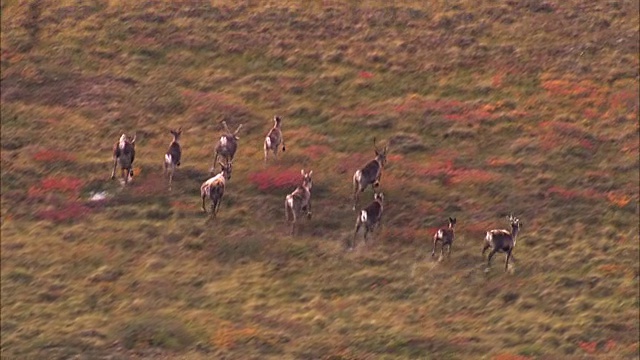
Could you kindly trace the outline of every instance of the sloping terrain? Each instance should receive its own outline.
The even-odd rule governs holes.
[[[1,57],[1,353],[3,359],[418,359],[639,358],[639,274],[638,1],[389,1],[234,1],[2,0]],[[365,247],[359,234],[357,250],[345,252],[345,243],[353,234],[356,215],[352,210],[352,174],[374,156],[373,138],[390,149],[381,184],[386,200],[382,227]],[[239,148],[218,218],[210,223],[200,209],[199,186],[207,178],[224,119],[234,129],[241,124]],[[300,169],[313,170],[313,219],[302,222],[299,236],[289,237],[283,209],[284,198],[300,180]],[[486,230],[509,227],[505,217],[512,213],[524,222],[510,270],[504,273],[504,254],[496,255],[488,272],[480,250]],[[122,133],[138,135],[134,182],[125,188],[110,179],[112,147]],[[162,159],[171,139],[169,129],[182,126],[183,159],[170,193],[162,172]],[[281,115],[287,148],[276,162],[263,163],[262,143],[275,114]],[[431,236],[451,216],[457,217],[456,238],[450,258],[431,257]],[[360,206],[372,200],[371,188],[362,193]]]

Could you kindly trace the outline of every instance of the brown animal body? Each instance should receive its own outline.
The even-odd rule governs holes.
[[[484,256],[486,250],[491,249],[491,250],[488,256],[487,269],[490,267],[492,257],[496,253],[501,252],[506,253],[505,270],[506,272],[508,269],[509,260],[513,257],[512,252],[515,247],[517,236],[522,225],[519,219],[512,216],[508,217],[511,227],[511,232],[503,229],[496,229],[488,231],[485,236],[482,254]]]
[[[273,156],[276,161],[277,159],[277,154],[281,144],[283,153],[286,149],[281,128],[282,120],[280,116],[274,116],[274,125],[265,138],[264,145],[264,159],[266,164],[268,157],[268,153],[273,151]]]
[[[205,201],[208,197],[211,202],[211,219],[215,218],[219,209],[225,190],[227,181],[231,179],[232,166],[231,162],[226,165],[220,162],[222,169],[220,173],[204,182],[201,187],[202,210],[206,213]]]
[[[347,250],[354,250],[356,237],[362,225],[365,227],[364,236],[364,244],[366,245],[368,232],[373,232],[376,227],[380,225],[383,212],[383,206],[384,196],[382,192],[378,193],[374,193],[374,201],[364,208],[358,216],[356,220],[355,231],[354,230],[353,240],[349,243],[347,243]]]
[[[449,217],[449,224],[447,228],[442,228],[437,230],[433,237],[432,257],[435,256],[436,247],[438,242],[442,243],[441,244],[441,257],[444,256],[444,249],[446,245],[447,249],[447,253],[450,257],[451,249],[454,239],[454,229],[456,222],[456,218]]]
[[[128,183],[129,179],[133,177],[133,164],[135,157],[135,144],[136,136],[130,139],[124,134],[122,134],[118,142],[113,146],[113,170],[111,176],[111,180],[115,179],[116,167],[120,167],[124,185]]]
[[[221,157],[224,159],[226,163],[230,163],[234,158],[237,149],[239,137],[237,135],[241,128],[242,128],[243,124],[239,125],[235,132],[231,132],[227,125],[225,121],[222,122],[225,132],[220,138],[215,150],[214,162],[211,168],[212,174],[215,170],[215,167],[218,162],[218,158]]]
[[[169,191],[172,187],[172,179],[177,167],[180,166],[181,156],[181,147],[178,141],[180,136],[182,132],[181,128],[175,130],[170,130],[170,132],[173,136],[173,139],[169,146],[164,158],[164,172],[167,177],[168,175],[169,183]]]
[[[386,146],[383,150],[379,150],[376,145],[376,140],[374,137],[374,149],[376,157],[365,165],[365,166],[354,173],[353,180],[353,196],[354,200],[353,209],[355,212],[359,197],[359,193],[362,192],[370,185],[374,188],[374,192],[379,185],[381,177],[382,171],[386,163],[386,157],[388,149]]]
[[[307,217],[310,220],[312,215],[311,208],[311,197],[312,181],[311,176],[313,172],[305,173],[305,171],[301,169],[302,182],[292,193],[286,196],[285,203],[285,211],[286,221],[291,223],[291,235],[295,234],[298,218],[305,212]]]

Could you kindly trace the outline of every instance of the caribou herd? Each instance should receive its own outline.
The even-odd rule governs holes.
[[[382,173],[387,161],[388,147],[378,148],[375,136],[373,142],[375,157],[361,168],[356,170],[353,176],[353,212],[358,207],[359,193],[364,192],[367,187],[371,186],[374,194],[373,200],[357,214],[353,236],[346,241],[346,250],[354,250],[356,243],[356,238],[360,229],[364,226],[364,244],[366,245],[368,234],[380,226],[384,207],[384,194],[379,191]],[[238,133],[244,124],[240,124],[233,133],[225,121],[222,121],[224,131],[215,148],[215,154],[210,173],[215,173],[216,165],[220,165],[221,171],[204,182],[201,187],[202,210],[207,214],[206,199],[211,202],[209,219],[214,219],[220,207],[227,183],[231,178],[233,160],[238,147]],[[294,191],[287,195],[284,201],[286,222],[291,223],[290,234],[295,236],[299,219],[304,215],[311,220],[312,178],[313,171],[306,172],[303,168],[301,172],[301,182]],[[494,229],[486,232],[482,253],[482,257],[490,249],[487,261],[487,270],[490,266],[492,257],[498,252],[506,253],[505,272],[508,268],[509,261],[514,258],[512,253],[515,247],[517,236],[522,225],[521,221],[511,215],[508,218],[511,229]],[[125,186],[134,176],[133,167],[136,136],[130,137],[123,133],[113,148],[113,170],[110,178],[115,180],[117,167],[121,170],[122,182]],[[169,130],[173,138],[164,157],[164,172],[171,190],[174,173],[180,165],[182,152],[179,139],[183,129]],[[285,144],[282,129],[282,117],[274,116],[273,120],[274,124],[265,137],[264,144],[264,160],[267,164],[270,152],[275,162],[280,148],[285,152]],[[454,228],[456,224],[456,218],[449,217],[448,227],[438,229],[433,236],[433,246],[431,255],[435,256],[437,244],[441,244],[440,259],[444,258],[445,246],[449,257],[454,240]]]

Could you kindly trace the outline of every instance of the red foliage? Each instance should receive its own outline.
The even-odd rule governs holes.
[[[425,100],[415,96],[411,96],[402,103],[402,104],[395,106],[393,110],[401,114],[404,113],[408,113],[423,112],[427,114],[449,114],[460,113],[465,110],[465,104],[462,102],[454,100]]]
[[[452,160],[443,161],[430,163],[427,167],[414,166],[415,174],[434,179],[437,178],[443,178],[446,184],[477,183],[485,183],[493,181],[497,179],[498,175],[492,172],[480,169],[455,168]]]
[[[605,345],[605,351],[608,352],[612,350],[616,347],[617,343],[613,340],[612,341],[611,339],[607,341]]]
[[[519,162],[517,161],[509,160],[505,158],[493,157],[494,158],[487,159],[485,163],[489,166],[492,167],[502,167],[510,165],[516,164]]]
[[[259,190],[264,191],[274,189],[286,189],[294,187],[301,183],[302,177],[299,170],[285,169],[269,169],[251,173],[248,178],[249,182],[257,186]]]
[[[621,265],[611,264],[603,264],[605,265],[600,265],[598,269],[602,272],[609,275],[619,274],[624,273],[625,267]]]
[[[504,78],[504,74],[502,74],[498,73],[500,74],[495,74],[492,78],[492,87],[496,88],[500,88],[502,86]]]
[[[547,80],[542,82],[542,88],[548,91],[551,96],[556,96],[560,95],[564,97],[569,96],[583,97],[589,95],[593,94],[597,89],[594,84],[588,81],[582,81],[578,83],[566,80]]]
[[[332,150],[331,149],[331,148],[327,146],[321,145],[312,145],[305,148],[305,152],[312,160],[316,160],[323,157]]]
[[[466,232],[473,233],[479,233],[484,234],[488,231],[494,229],[503,228],[502,223],[494,221],[483,221],[479,222],[476,222],[463,225]]]
[[[631,201],[631,197],[630,197],[625,194],[620,194],[612,192],[607,193],[607,198],[610,202],[619,207],[624,207]]]
[[[366,71],[360,71],[358,74],[358,75],[360,78],[369,79],[375,76],[374,75],[374,74],[370,72]]]
[[[43,220],[47,220],[57,222],[62,222],[66,221],[80,218],[84,216],[90,212],[91,208],[74,201],[75,202],[69,202],[61,206],[57,206],[53,209],[41,210],[36,212],[36,217]]]
[[[593,190],[573,190],[558,186],[552,186],[547,190],[547,194],[551,196],[555,195],[568,200],[576,198],[597,199],[601,199],[602,195]]]
[[[493,181],[499,177],[495,173],[479,169],[454,169],[450,174],[451,178],[450,181],[452,184],[469,183],[487,183]]]
[[[41,197],[49,193],[54,192],[64,193],[73,196],[78,195],[82,182],[80,179],[68,177],[47,177],[41,181],[39,185],[31,186],[28,191],[29,198],[36,198]]]
[[[183,210],[193,210],[195,207],[196,209],[196,204],[194,202],[193,204],[180,201],[173,201],[171,204],[172,207],[176,209]]]
[[[365,165],[366,163],[374,158],[374,154],[372,150],[371,153],[367,154],[363,153],[356,153],[350,154],[341,158],[340,160],[336,162],[335,168],[337,172],[341,174],[348,173],[353,175],[355,171]]]
[[[581,127],[575,124],[567,122],[561,121],[545,121],[540,123],[540,127],[552,130],[564,135],[576,137],[581,138],[587,135],[589,133]]]
[[[579,345],[581,349],[590,354],[594,354],[596,352],[597,348],[597,342],[580,342]]]
[[[41,150],[37,152],[33,155],[33,159],[37,161],[48,162],[61,161],[65,161],[72,162],[76,160],[76,158],[74,154],[68,152],[56,150],[48,149],[44,149],[46,150]]]
[[[610,96],[610,107],[613,111],[618,110],[622,113],[637,113],[640,105],[637,94],[631,91],[620,91],[615,93]]]
[[[445,161],[437,161],[429,163],[429,165],[425,167],[419,165],[414,168],[415,174],[420,175],[431,178],[437,177],[450,174],[453,170],[453,160],[447,160]]]

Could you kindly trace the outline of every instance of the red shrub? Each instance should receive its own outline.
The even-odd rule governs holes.
[[[360,78],[369,79],[375,76],[374,75],[374,74],[370,72],[366,71],[360,71],[358,74],[358,75]]]
[[[75,219],[81,218],[87,214],[91,209],[86,206],[74,201],[75,202],[69,202],[61,206],[57,206],[53,209],[41,210],[36,212],[36,217],[43,220],[47,220],[57,222],[62,222]]]
[[[37,161],[46,162],[64,161],[71,162],[75,161],[76,157],[71,153],[63,151],[48,149],[44,149],[46,150],[41,150],[37,152],[33,155],[33,159]]]
[[[299,170],[283,169],[270,169],[251,173],[248,178],[249,182],[257,186],[259,190],[264,191],[274,189],[287,189],[300,185],[302,177]]]
[[[576,84],[575,82],[564,80],[548,80],[542,82],[542,87],[550,93],[548,94],[555,97],[559,95],[564,97],[568,96],[572,96],[583,97],[591,94],[596,91],[594,84],[586,81],[581,82]]]
[[[619,207],[624,207],[631,201],[631,197],[630,197],[625,194],[619,194],[612,192],[607,193],[607,198],[610,202]]]
[[[551,196],[555,195],[567,200],[576,198],[597,199],[602,198],[602,195],[593,190],[573,190],[558,186],[552,186],[547,190],[547,194]]]
[[[312,160],[316,160],[323,157],[324,156],[329,152],[331,151],[331,148],[327,146],[321,145],[312,145],[305,148],[305,152]]]
[[[176,209],[183,210],[192,210],[196,208],[197,207],[195,203],[188,203],[180,201],[173,201],[171,204],[172,207]]]
[[[464,231],[470,233],[480,233],[484,235],[486,232],[493,229],[504,228],[505,223],[498,221],[482,221],[478,222],[470,223],[464,225]]]
[[[48,177],[43,179],[39,185],[31,186],[28,190],[28,198],[35,198],[42,197],[47,194],[53,192],[68,194],[70,196],[76,196],[79,192],[82,182],[80,179],[68,177]]]
[[[433,177],[437,177],[445,175],[449,175],[453,170],[453,160],[447,160],[445,161],[436,161],[432,162],[427,166],[422,166],[416,165],[414,170],[416,174],[431,178]]]
[[[581,349],[590,354],[594,354],[596,352],[597,348],[597,342],[580,342],[579,345]]]
[[[401,114],[406,113],[411,113],[422,112],[426,114],[440,114],[444,115],[449,114],[457,114],[465,112],[467,110],[467,106],[463,102],[455,100],[425,100],[417,96],[413,95],[407,98],[403,103],[394,107],[393,110]]]
[[[637,113],[640,105],[638,99],[637,93],[630,91],[623,90],[615,93],[610,96],[610,108],[615,111],[619,111],[622,113]]]
[[[515,161],[504,158],[496,157],[492,157],[494,158],[487,159],[485,163],[489,166],[492,167],[502,167],[510,165],[517,164],[518,162],[516,159]]]
[[[502,86],[504,78],[504,74],[498,73],[500,74],[495,74],[492,78],[492,87],[496,88],[500,88]]]
[[[454,169],[450,174],[451,178],[450,181],[452,184],[469,183],[487,183],[495,180],[499,177],[495,173],[479,169]]]

